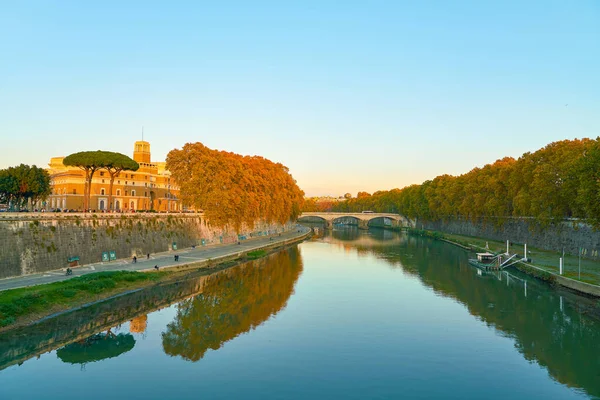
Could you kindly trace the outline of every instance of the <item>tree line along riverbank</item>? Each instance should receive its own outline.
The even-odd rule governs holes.
[[[506,157],[458,176],[444,174],[422,183],[387,191],[378,191],[373,194],[359,192],[357,197],[331,205],[331,211],[358,212],[366,210],[398,213],[413,219],[432,221],[450,218],[460,218],[474,220],[487,219],[491,224],[502,225],[508,217],[530,218],[541,227],[567,219],[581,219],[596,228],[600,227],[600,173],[600,138],[594,139],[586,138],[554,142],[534,152],[527,152],[517,159]]]

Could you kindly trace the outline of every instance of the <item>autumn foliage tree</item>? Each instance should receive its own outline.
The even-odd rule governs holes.
[[[483,219],[499,224],[509,217],[531,217],[542,226],[567,218],[579,218],[588,220],[595,228],[600,228],[600,138],[567,140],[552,143],[533,153],[526,153],[517,159],[507,157],[480,168],[476,168],[460,176],[441,175],[418,185],[413,185],[400,189],[376,192],[372,195],[362,192],[345,202],[335,205],[334,211],[358,211],[371,210],[379,212],[397,212],[412,218],[428,220],[440,220],[452,218]]]
[[[167,156],[167,167],[180,188],[180,196],[183,204],[203,210],[211,223],[217,226],[229,225],[239,231],[244,224],[251,227],[258,221],[285,223],[298,217],[301,212],[304,194],[290,174],[287,167],[258,156],[246,156],[224,151],[212,150],[200,143],[188,143],[181,149],[173,149]]]

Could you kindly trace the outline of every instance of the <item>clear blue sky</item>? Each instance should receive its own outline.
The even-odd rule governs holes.
[[[38,1],[3,2],[0,12],[0,168],[21,163],[46,165],[51,157],[78,151],[102,149],[131,154],[134,141],[140,139],[142,125],[156,161],[164,159],[168,150],[199,140],[209,147],[247,154],[258,154],[287,165],[308,196],[404,187],[445,173],[459,174],[506,156],[518,156],[560,139],[600,136],[600,1],[321,1]]]

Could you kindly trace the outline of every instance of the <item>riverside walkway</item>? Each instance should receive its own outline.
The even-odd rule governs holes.
[[[242,252],[247,252],[275,245],[282,245],[307,236],[310,231],[308,227],[298,226],[297,228],[283,233],[253,238],[236,243],[224,244],[214,244],[154,254],[150,254],[150,259],[140,255],[135,264],[131,259],[121,259],[109,262],[101,262],[74,267],[72,275],[67,276],[64,269],[49,271],[41,273],[2,279],[0,281],[0,291],[62,281],[75,277],[97,272],[108,271],[152,271],[156,265],[161,269],[172,267],[188,266],[235,255]],[[174,255],[179,255],[179,261],[174,261]]]

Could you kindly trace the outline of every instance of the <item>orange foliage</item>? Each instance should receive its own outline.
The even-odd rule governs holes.
[[[130,322],[130,327],[129,329],[131,333],[144,333],[147,327],[147,315],[142,315],[132,319]]]
[[[288,168],[279,163],[274,163],[260,156],[243,156],[234,153],[209,149],[200,142],[187,144],[180,150],[175,148],[167,156],[167,167],[179,185],[182,203],[203,210],[211,223],[217,226],[231,225],[239,232],[243,224],[252,227],[256,221],[277,222],[282,224],[297,218],[301,211],[304,194],[290,174]]]

